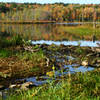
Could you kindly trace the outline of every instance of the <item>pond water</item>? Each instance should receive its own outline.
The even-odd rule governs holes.
[[[87,71],[91,71],[95,69],[92,67],[87,67],[81,66],[74,64],[70,65],[64,65],[63,69],[64,67],[63,71],[64,70],[63,74],[61,70],[59,70],[55,71],[55,78],[56,80],[58,76],[59,77],[63,75],[65,75],[69,73],[72,73],[70,74],[77,72],[82,72],[83,73]],[[26,78],[26,81],[28,82],[32,81],[30,82],[34,82],[34,85],[38,86],[43,84],[46,83],[47,83],[47,79],[51,80],[50,79],[50,77],[46,76],[41,76],[41,78],[40,76],[41,80],[37,80],[37,78],[35,77]],[[77,67],[77,68],[74,67],[78,66]],[[52,79],[52,78],[51,77],[51,79]]]
[[[13,24],[15,25],[9,24],[1,24],[0,27],[0,32],[4,32],[12,34],[21,34],[19,35],[23,36],[24,39],[29,40],[47,40],[60,41],[58,40],[63,41],[63,40],[67,41],[88,40],[92,41],[95,33],[95,40],[100,40],[100,33],[99,35],[100,30],[98,27],[96,32],[95,30],[94,32],[92,25],[80,25],[71,23],[69,24],[57,23],[59,24],[31,24],[27,25],[29,24],[25,24],[21,25],[23,24],[18,25],[17,23],[17,25]]]
[[[31,41],[33,45],[34,44],[43,44],[52,45],[50,44],[61,45],[62,44],[68,46],[69,45],[78,46],[78,45],[82,46],[95,47],[99,47],[98,43],[99,45],[100,43],[100,41],[94,41],[96,42],[90,41],[81,41],[83,40],[77,41],[51,41],[41,40],[39,41]]]

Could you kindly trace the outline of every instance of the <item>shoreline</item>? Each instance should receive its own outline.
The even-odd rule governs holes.
[[[47,24],[52,23],[52,24],[57,22],[53,21],[0,21],[1,24]]]
[[[69,25],[74,24],[78,25],[78,24],[82,25],[83,24],[100,24],[100,22],[64,22],[50,21],[0,21],[1,24],[65,24],[63,25],[68,24]]]

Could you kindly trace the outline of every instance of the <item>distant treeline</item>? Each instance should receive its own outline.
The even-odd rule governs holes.
[[[0,21],[56,21],[61,22],[66,21],[70,22],[77,21],[79,22],[84,21],[100,21],[100,5],[98,4],[86,4],[88,5],[82,4],[84,5],[78,4],[65,4],[61,3],[49,4],[42,4],[30,3],[32,4],[26,3],[0,3]]]

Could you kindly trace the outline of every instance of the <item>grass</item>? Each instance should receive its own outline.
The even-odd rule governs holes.
[[[93,27],[89,25],[85,25],[79,26],[80,25],[76,26],[73,27],[73,26],[66,27],[65,30],[66,31],[70,33],[73,33],[83,35],[88,35],[92,33],[93,33]],[[100,30],[99,29],[99,31],[100,31]]]
[[[44,51],[40,50],[37,52],[33,52],[33,53],[26,51],[23,52],[23,51],[18,52],[14,54],[13,55],[8,53],[8,51],[6,51],[2,50],[4,51],[0,52],[2,54],[1,56],[3,57],[0,57],[0,60],[4,61],[0,64],[1,68],[2,69],[3,69],[2,64],[6,66],[8,68],[3,71],[8,70],[9,73],[7,74],[11,73],[11,76],[10,77],[18,78],[19,77],[26,77],[30,75],[35,75],[40,73],[41,74],[45,73],[43,71],[43,70],[46,65],[45,58],[46,60],[46,57],[43,52]],[[11,59],[9,58],[11,57]],[[9,56],[10,54],[10,57]]]
[[[72,34],[74,36],[84,37],[86,40],[91,40],[93,35],[95,34],[96,35],[97,39],[99,39],[98,36],[100,36],[99,32],[100,34],[100,28],[95,28],[94,30],[92,25],[79,25],[81,26],[77,25],[79,26],[75,26],[63,27],[61,26],[60,30],[64,30],[62,31]]]
[[[27,91],[22,91],[20,90],[14,93],[10,94],[7,98],[7,100],[100,100],[100,69],[97,69],[97,70],[90,72],[83,73],[69,74],[63,77],[62,75],[60,82],[59,80],[58,82],[54,80],[52,82],[49,80],[48,79],[48,84],[42,85],[44,86],[36,87],[35,87]],[[40,49],[36,52],[20,51],[16,53],[16,57],[18,57],[21,62],[20,62],[22,67],[22,65],[25,66],[20,69],[20,73],[21,75],[26,74],[29,72],[40,71],[38,70],[42,71],[42,70],[38,68],[45,66],[45,56],[42,50]],[[2,42],[0,42],[1,43],[3,43],[0,45],[2,48],[4,47],[14,46],[18,45],[22,43],[22,39],[18,36],[14,37],[10,38],[12,39],[5,39],[3,40],[1,39]],[[72,33],[72,34],[76,32],[79,34],[84,35],[80,33],[84,32],[82,31],[87,32],[88,30],[88,34],[93,31],[91,28],[91,31],[86,28],[82,26],[78,27],[77,26],[75,30],[73,27],[73,32],[71,28],[66,30]],[[13,54],[12,53],[11,51],[7,50],[5,48],[0,50],[0,57],[8,57]],[[55,46],[53,45],[48,49],[55,51],[56,51],[60,48],[55,48]],[[20,64],[17,61],[14,61],[15,65],[13,66],[18,67],[18,71],[20,67]],[[84,51],[82,50],[80,48],[75,51],[80,54],[81,53]],[[38,46],[36,46],[32,48],[34,49],[38,49]],[[23,68],[26,68],[26,70],[25,72],[21,71],[24,69]],[[2,72],[1,75],[1,76],[5,77],[7,76],[3,76]],[[16,75],[19,74],[18,72],[17,74],[15,74],[15,77],[17,77]],[[15,69],[12,70],[16,71],[16,68]],[[97,30],[98,32],[100,31],[98,30]],[[18,66],[15,66],[18,64]],[[30,68],[27,68],[28,67]]]
[[[10,50],[2,49],[0,51],[0,57],[5,58],[6,57],[8,57],[13,54],[12,53]]]
[[[21,51],[23,52],[19,52],[15,55],[19,57],[19,59],[28,60],[36,60],[36,58],[39,62],[39,60],[45,58],[43,51],[40,49],[36,52],[32,52],[24,51],[25,52]]]
[[[61,77],[63,78],[58,82],[57,83],[54,79],[51,83],[51,81],[48,81],[48,84],[38,87],[34,87],[33,89],[26,91],[21,91],[17,93],[11,94],[8,98],[7,96],[7,100],[18,100],[16,99],[21,100],[100,100],[100,83],[99,85],[100,81],[100,70],[95,70],[95,71],[83,73],[78,73],[70,75],[70,74],[66,76],[66,78]]]

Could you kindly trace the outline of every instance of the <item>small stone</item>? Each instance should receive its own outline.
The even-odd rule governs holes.
[[[28,90],[29,86],[34,84],[32,83],[34,82],[27,82],[23,84],[22,84],[20,89],[24,90]]]
[[[82,65],[84,66],[88,66],[88,61],[82,61]]]
[[[12,84],[14,85],[10,85],[9,88],[15,88],[16,86],[16,84]]]
[[[97,60],[97,63],[100,63],[100,60]]]

